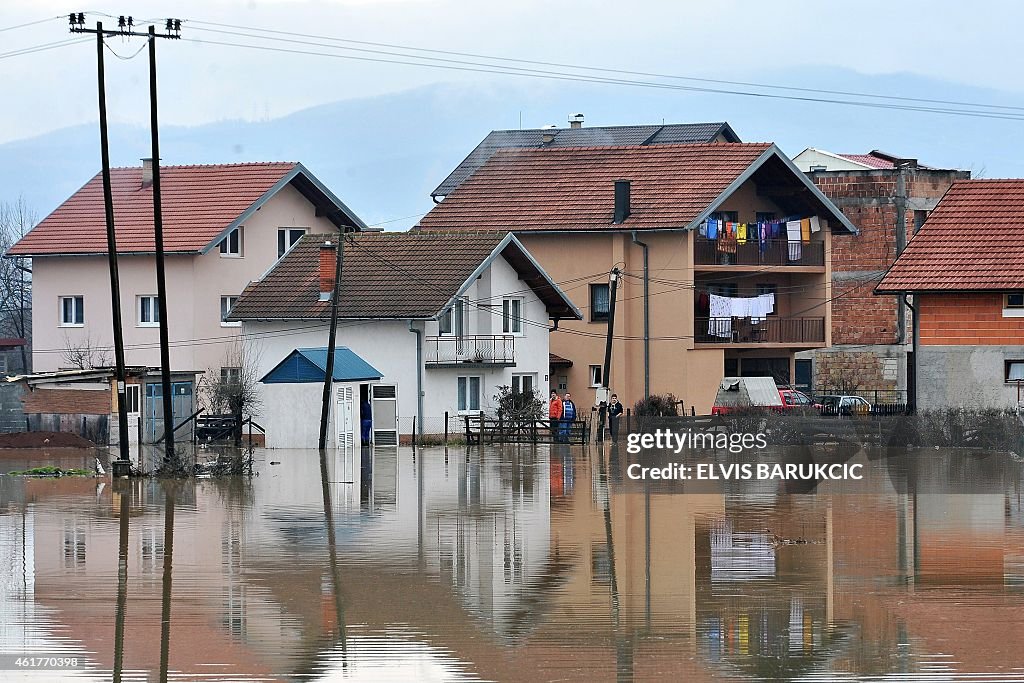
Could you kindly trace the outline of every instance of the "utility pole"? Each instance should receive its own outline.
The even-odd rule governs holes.
[[[102,176],[111,296],[112,322],[114,345],[118,416],[119,454],[118,461],[112,464],[112,471],[115,476],[126,472],[130,465],[126,389],[126,376],[116,239],[111,183],[105,91],[104,52],[104,33],[102,22],[97,22],[95,30],[86,29],[84,13],[69,15],[70,31],[78,33],[95,33],[97,37],[97,63],[99,118]]]
[[[338,312],[344,256],[345,228],[340,229],[336,255],[334,281],[331,302],[331,313],[324,383],[322,398],[322,407],[318,447],[323,452],[326,448],[334,365],[334,351],[336,343]]]
[[[609,394],[610,374],[616,305],[616,300],[618,280],[621,272],[618,267],[614,267],[610,273],[609,302],[609,311],[604,362],[602,372],[602,385],[599,414],[599,436],[603,441]]]
[[[156,37],[180,39],[181,19],[166,19],[166,35],[157,35],[154,26],[150,25],[147,33],[135,32],[133,16],[119,16],[117,30],[104,31],[100,21],[95,30],[85,29],[84,13],[71,13],[69,17],[70,31],[76,33],[96,33],[98,42],[98,59],[100,99],[101,152],[103,157],[104,195],[107,214],[108,248],[110,252],[112,292],[114,315],[115,355],[118,368],[119,439],[121,443],[121,459],[127,460],[127,419],[125,401],[124,354],[120,309],[109,164],[103,61],[104,35],[146,37],[149,41],[149,51],[152,165],[153,170],[154,238],[155,243],[161,366],[162,404],[163,410],[165,453],[162,471],[178,472],[181,468],[175,454],[172,393],[169,351],[169,341],[159,164],[159,144],[157,106],[155,41]]]

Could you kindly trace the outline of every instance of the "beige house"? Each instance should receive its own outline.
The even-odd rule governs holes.
[[[243,288],[270,268],[305,233],[335,233],[341,228],[364,229],[363,222],[299,163],[290,162],[161,167],[171,364],[173,369],[229,373],[237,366],[239,324],[224,319]],[[113,364],[110,287],[101,177],[97,175],[11,248],[9,255],[33,258],[33,366],[36,372]],[[112,179],[126,363],[130,366],[158,367],[160,363],[152,213],[152,167],[146,160],[140,167],[112,169]]]
[[[830,345],[831,243],[833,233],[856,232],[856,228],[774,144],[717,143],[499,149],[468,178],[447,192],[444,200],[420,221],[420,230],[513,231],[545,269],[584,312],[584,321],[562,321],[551,337],[551,387],[570,390],[582,406],[594,399],[601,384],[609,309],[609,272],[616,266],[623,272],[618,287],[610,386],[628,406],[646,394],[671,393],[699,413],[710,412],[722,376],[774,376],[781,385],[793,382],[795,352]]]

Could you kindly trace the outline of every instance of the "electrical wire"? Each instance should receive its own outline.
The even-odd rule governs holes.
[[[614,68],[496,56],[483,54],[426,48],[390,43],[386,43],[312,34],[197,20],[192,19],[187,22],[198,26],[210,26],[271,34],[305,38],[410,51],[533,65],[589,71],[717,84],[811,93],[881,99],[887,100],[1023,111],[1024,107],[1016,106],[878,94],[853,91],[835,90],[708,78]]]
[[[148,45],[148,38],[135,52],[128,56],[124,56],[120,54],[112,47],[108,41],[104,41],[103,45],[117,58],[124,61],[128,61],[138,56]]]
[[[93,39],[87,38],[72,38],[20,49],[2,53],[0,53],[0,59],[5,59],[59,48],[86,42],[92,42]]]
[[[0,28],[0,33],[37,25],[60,19],[65,19],[68,15],[60,15],[51,17],[30,22],[17,25]]]

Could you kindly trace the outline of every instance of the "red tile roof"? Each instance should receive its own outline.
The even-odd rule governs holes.
[[[893,169],[894,165],[892,161],[870,154],[839,154],[837,155],[854,162],[863,164],[878,169]]]
[[[612,227],[615,179],[631,180],[631,214],[619,229],[683,228],[692,222],[772,145],[768,143],[718,143],[497,150],[490,160],[420,221],[421,229],[508,230],[516,231],[606,229]]]
[[[164,166],[160,168],[165,249],[169,252],[194,252],[202,250],[247,209],[298,165],[294,162],[177,166]],[[14,255],[107,253],[102,177],[98,174],[35,227],[8,252]],[[154,252],[152,186],[142,187],[142,167],[112,168],[111,177],[118,253]]]
[[[876,292],[923,291],[990,291],[1024,289],[1024,235],[1019,229],[1024,223],[1024,179],[957,180],[945,194],[919,231],[876,288]]]

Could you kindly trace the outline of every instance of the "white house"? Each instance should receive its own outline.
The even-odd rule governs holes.
[[[335,390],[332,405],[331,443],[357,439],[362,420],[372,419],[371,435],[376,444],[394,443],[415,429],[420,433],[443,433],[446,413],[453,430],[460,415],[494,411],[499,386],[547,395],[549,386],[549,320],[581,319],[580,312],[513,235],[498,233],[467,234],[362,232],[346,235],[338,307],[339,321],[336,346]],[[252,376],[259,379],[260,412],[269,447],[316,447],[337,254],[336,239],[310,234],[297,243],[267,274],[246,288],[227,319],[241,322]],[[358,367],[354,374],[338,367]]]

